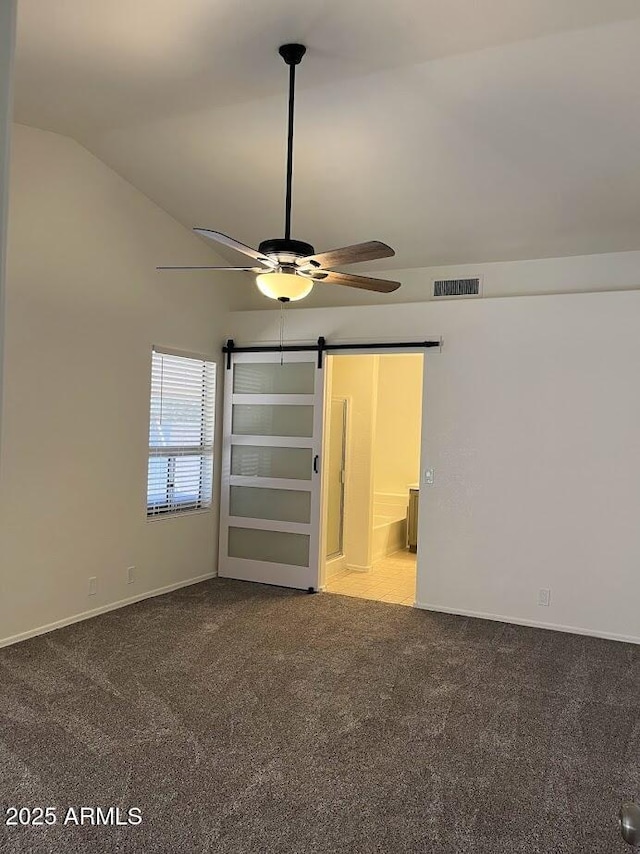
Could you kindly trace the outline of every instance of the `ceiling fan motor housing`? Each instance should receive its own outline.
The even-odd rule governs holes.
[[[280,264],[291,264],[295,262],[297,258],[306,257],[315,254],[315,250],[312,245],[303,241],[283,238],[276,238],[263,241],[259,244],[258,251],[262,254],[271,259],[276,261]]]

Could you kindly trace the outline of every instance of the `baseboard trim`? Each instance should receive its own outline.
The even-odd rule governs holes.
[[[360,572],[368,572],[372,569],[371,565],[367,566],[362,565],[346,564],[346,569],[355,571]]]
[[[325,560],[325,578],[330,579],[342,571],[347,568],[346,563],[346,558],[344,554]]]
[[[436,612],[487,620],[555,631],[594,637],[615,641],[636,644],[640,644],[640,637],[619,634],[592,630],[577,626],[569,626],[526,619],[446,607],[416,601],[414,607],[419,609]]]
[[[203,575],[186,580],[173,583],[141,594],[104,605],[92,610],[83,612],[43,626],[9,637],[0,640],[0,649],[20,642],[100,615],[147,599],[152,598],[216,577],[216,573],[208,573]]]
[[[407,545],[397,544],[390,547],[374,554],[372,562],[372,566],[379,561],[391,556],[400,552],[409,551]]]

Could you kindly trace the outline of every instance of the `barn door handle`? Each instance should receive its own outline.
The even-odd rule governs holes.
[[[318,474],[319,472],[319,466],[318,468],[319,460],[319,455],[315,455],[313,461],[313,469],[314,473]]]

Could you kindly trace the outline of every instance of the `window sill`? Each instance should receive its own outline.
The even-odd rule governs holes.
[[[191,510],[177,511],[158,514],[150,516],[146,516],[146,522],[155,522],[165,520],[212,514],[213,506],[212,507],[207,508]]]

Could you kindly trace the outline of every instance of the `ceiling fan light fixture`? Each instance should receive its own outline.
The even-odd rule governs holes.
[[[278,272],[267,272],[257,275],[256,280],[257,287],[263,295],[273,299],[286,302],[299,300],[309,295],[313,287],[313,281],[307,278],[294,273]]]

